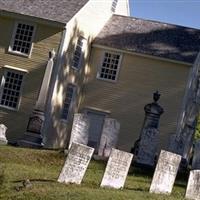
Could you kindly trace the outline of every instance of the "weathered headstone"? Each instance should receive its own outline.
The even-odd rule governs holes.
[[[198,142],[195,142],[194,151],[192,163],[192,169],[195,170],[197,169],[200,170],[200,152],[199,154],[200,150],[200,141],[196,141]]]
[[[83,178],[90,161],[94,150],[93,148],[80,144],[76,143],[72,143],[67,157],[64,165],[60,174],[59,179],[58,177],[58,182],[63,183],[73,183],[80,184]]]
[[[101,137],[100,144],[98,152],[98,155],[102,156],[109,157],[111,150],[111,149],[116,147],[117,142],[120,129],[120,125],[118,121],[114,119],[110,118],[106,118],[104,121],[104,124]]]
[[[161,150],[161,151],[158,162],[156,166],[156,167],[153,178],[150,188],[150,193],[159,193],[170,194],[172,190],[175,180],[179,167],[179,165],[181,160],[181,156],[167,151]]]
[[[186,192],[185,198],[193,200],[200,200],[200,170],[193,170],[191,171],[190,172],[189,178],[188,182]]]
[[[200,107],[200,54],[199,52],[191,70],[186,88],[181,111],[179,115],[179,117],[177,125],[176,133],[171,139],[169,147],[169,150],[173,152],[181,155],[188,164],[189,162],[189,155],[192,147],[194,135],[196,128],[197,123],[197,119],[199,115]]]
[[[110,155],[106,168],[101,184],[101,187],[109,187],[118,189],[123,188],[128,172],[133,156],[133,154],[121,151],[113,148]]]
[[[141,135],[140,146],[138,150],[137,159],[137,163],[138,163],[150,166],[154,166],[155,164],[155,157],[157,152],[157,148],[159,141],[159,132],[157,129],[153,128],[145,128],[147,129],[143,129],[143,134]]]
[[[78,114],[74,114],[74,118],[72,128],[70,142],[69,147],[69,149],[72,143],[73,142],[86,145],[88,144],[89,130],[89,119],[87,115],[83,113],[76,113]]]
[[[7,144],[8,140],[7,142],[6,133],[7,128],[4,124],[0,124],[0,145],[3,144],[3,145]]]
[[[135,144],[134,151],[135,156],[136,154],[136,162],[140,164],[147,165],[153,167],[155,164],[155,159],[157,151],[157,149],[159,141],[159,132],[158,128],[159,124],[159,120],[161,115],[164,111],[162,107],[156,102],[160,99],[160,95],[158,91],[153,94],[153,98],[154,102],[146,105],[144,108],[145,112],[145,117],[144,122],[140,136],[140,137]]]

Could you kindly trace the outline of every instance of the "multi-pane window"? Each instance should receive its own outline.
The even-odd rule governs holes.
[[[118,1],[119,0],[113,0],[111,7],[111,11],[114,12],[115,12]]]
[[[82,61],[84,53],[84,51],[86,43],[86,39],[82,38],[84,37],[79,37],[78,41],[77,42],[74,54],[72,66],[77,69],[79,69],[81,66]]]
[[[1,89],[1,94],[0,105],[6,107],[14,109],[17,109],[19,103],[21,92],[22,83],[24,78],[24,73],[20,72],[21,71],[5,69],[4,72],[4,74],[2,78]]]
[[[98,74],[98,78],[103,79],[114,81],[118,78],[117,77],[119,69],[120,55],[118,54],[110,53],[106,52],[104,55],[104,58],[100,69],[99,70]]]
[[[9,51],[17,53],[24,55],[29,55],[31,50],[32,43],[34,32],[34,26],[29,24],[22,23],[18,23],[16,26],[13,37]]]
[[[61,119],[67,120],[71,109],[72,107],[74,94],[75,92],[75,86],[71,84],[70,83],[67,87],[66,94],[64,100],[62,112],[61,117]]]

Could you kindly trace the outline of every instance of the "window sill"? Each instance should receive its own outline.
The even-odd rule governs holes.
[[[31,56],[31,54],[25,54],[20,52],[9,50],[8,49],[8,53],[13,55],[20,56],[26,58],[30,58]]]
[[[1,105],[0,104],[0,108],[6,109],[7,110],[16,112],[19,111],[19,108],[12,108],[7,106]]]

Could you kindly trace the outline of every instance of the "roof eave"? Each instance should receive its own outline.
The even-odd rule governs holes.
[[[11,18],[22,20],[25,20],[34,22],[47,25],[59,28],[64,28],[66,25],[66,23],[53,20],[42,18],[34,16],[28,15],[22,13],[18,13],[5,10],[1,9],[0,10],[0,16]]]
[[[139,56],[149,58],[165,61],[171,62],[174,63],[181,64],[189,66],[192,66],[193,64],[193,63],[177,60],[163,57],[152,55],[144,53],[140,53],[133,51],[117,48],[110,47],[108,46],[102,45],[95,43],[93,43],[92,46],[93,47],[104,49],[112,51],[116,51],[121,53],[125,53]]]

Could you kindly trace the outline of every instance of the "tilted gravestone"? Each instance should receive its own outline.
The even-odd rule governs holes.
[[[121,151],[113,148],[110,155],[106,168],[101,184],[101,187],[109,187],[118,189],[123,188],[128,172],[133,156],[133,154]]]
[[[80,113],[76,113],[78,114],[74,114],[74,118],[72,128],[70,142],[69,149],[72,143],[73,142],[86,145],[88,144],[89,130],[89,119],[87,115],[88,114]]]
[[[179,167],[180,162],[181,160],[181,156],[173,153],[162,150],[161,151],[156,167],[153,178],[150,188],[150,193],[159,193],[170,194],[172,190],[175,180]]]
[[[200,200],[200,170],[193,170],[191,171],[190,172],[189,178],[188,182],[186,192],[185,198],[193,200]]]
[[[7,128],[4,124],[0,124],[0,145],[2,145],[3,143],[3,145],[7,144],[8,140],[7,142],[6,133]]]
[[[94,150],[93,148],[80,144],[76,143],[72,143],[67,157],[64,165],[60,174],[59,179],[58,177],[58,182],[63,183],[73,183],[80,184],[83,178],[90,161]]]
[[[170,151],[174,152],[181,155],[185,160],[187,165],[189,162],[189,155],[193,144],[193,140],[196,128],[197,123],[197,119],[199,115],[200,107],[200,53],[198,53],[198,54],[191,70],[190,74],[186,88],[185,96],[183,100],[183,103],[181,111],[179,115],[179,117],[177,125],[176,133],[171,139],[169,147]]]
[[[192,163],[192,169],[194,170],[199,169],[200,171],[200,152],[199,154],[200,150],[200,141],[196,141],[198,142],[195,142],[194,151]]]
[[[104,123],[104,124],[101,137],[99,149],[98,151],[98,155],[102,156],[109,157],[111,150],[111,149],[116,147],[117,142],[120,129],[120,125],[118,121],[117,123],[117,120],[110,118],[105,118]]]

